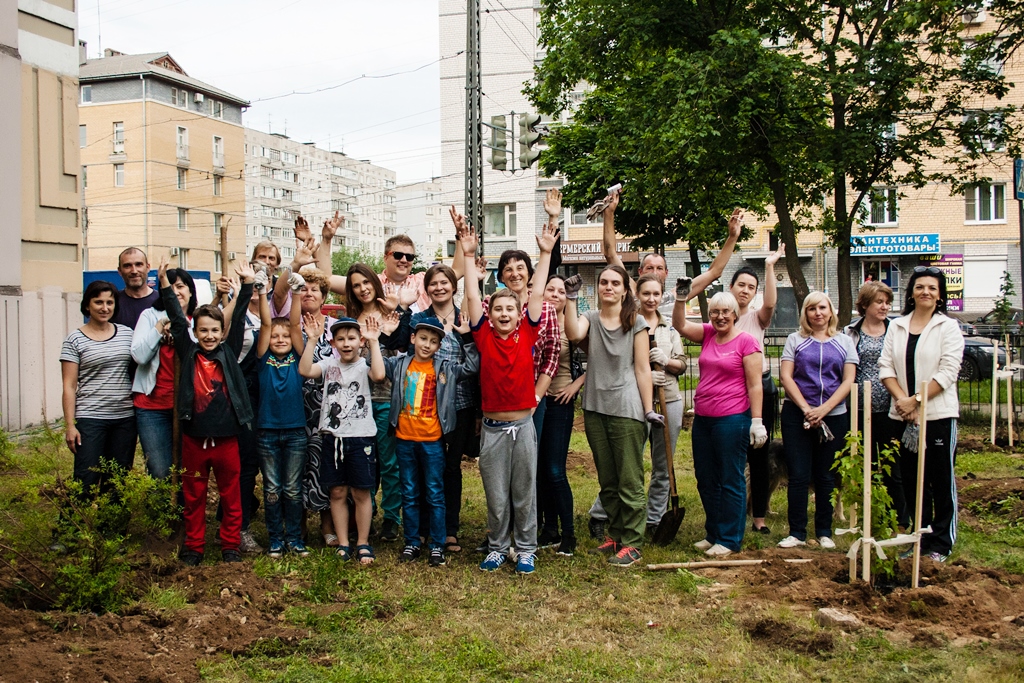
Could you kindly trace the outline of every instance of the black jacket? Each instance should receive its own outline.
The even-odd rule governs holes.
[[[207,358],[219,361],[223,370],[229,398],[239,425],[250,424],[254,418],[244,376],[238,364],[238,357],[241,351],[242,335],[234,333],[244,327],[244,316],[253,292],[252,284],[243,284],[233,312],[228,339],[209,354],[204,354]],[[179,419],[184,421],[193,419],[195,356],[201,352],[199,347],[191,338],[188,332],[189,324],[172,289],[168,287],[159,290],[170,320],[175,349],[181,361],[181,371],[178,392],[176,399]]]

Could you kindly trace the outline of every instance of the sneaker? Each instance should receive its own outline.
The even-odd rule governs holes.
[[[516,564],[515,571],[518,574],[532,574],[535,570],[536,554],[523,552],[519,554]]]
[[[824,536],[820,536],[818,539],[819,546],[824,549],[828,550],[835,549],[836,545],[831,537]]]
[[[507,557],[506,555],[496,551],[491,551],[479,566],[481,571],[490,572],[495,571],[507,562]]]
[[[914,554],[914,547],[912,546],[907,549],[899,553],[898,558],[901,559],[905,559],[912,558]]]
[[[390,542],[397,541],[399,534],[399,527],[398,523],[391,519],[385,518],[382,524],[379,537],[381,541]]]
[[[777,547],[782,548],[791,548],[805,546],[807,545],[806,542],[799,539],[791,535],[790,535],[780,541],[777,545]]]
[[[227,563],[238,563],[242,562],[242,558],[241,553],[237,550],[227,549],[222,551],[222,562]]]
[[[606,520],[601,520],[590,516],[588,527],[591,538],[596,540],[600,540],[606,537]]]
[[[940,563],[944,563],[947,559],[949,555],[944,555],[938,552],[932,552],[928,554],[928,558],[935,562]]]
[[[288,545],[288,550],[292,553],[297,555],[301,557],[306,557],[310,555],[310,552],[302,542],[302,541]]]
[[[282,557],[284,553],[285,547],[283,543],[279,542],[271,542],[267,553],[269,557],[277,559]]]
[[[556,550],[557,554],[567,557],[572,557],[577,547],[577,541],[574,535],[570,537],[563,537]]]
[[[591,554],[595,554],[612,555],[618,552],[622,548],[621,544],[608,537],[598,547],[590,551]]]
[[[399,563],[406,563],[414,561],[420,557],[421,553],[421,547],[413,545],[406,545],[401,552],[398,559]]]
[[[658,524],[647,523],[645,533],[649,537],[653,537],[656,533],[658,528]]]
[[[638,562],[642,559],[639,550],[633,547],[627,546],[622,546],[621,549],[608,560],[609,564],[620,567],[628,567]]]
[[[711,548],[713,544],[705,538],[693,544],[693,547],[701,551],[706,551]]]
[[[263,547],[258,544],[249,530],[241,531],[239,551],[246,554],[260,554],[264,552]]]
[[[198,566],[203,562],[204,556],[203,554],[196,551],[186,549],[179,552],[179,560],[184,564],[188,566]]]
[[[556,531],[552,531],[545,528],[538,537],[537,544],[538,549],[548,548],[557,546],[560,542],[561,538],[560,534]]]
[[[429,567],[438,567],[444,565],[446,561],[443,551],[439,546],[434,548],[431,548],[428,560]]]
[[[714,544],[704,552],[706,556],[713,557],[725,557],[733,553],[732,550],[720,544]]]

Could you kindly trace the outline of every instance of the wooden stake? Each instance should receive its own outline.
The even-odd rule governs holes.
[[[993,363],[991,381],[991,442],[994,446],[996,442],[996,436],[998,412],[998,388],[999,384],[998,375],[998,358],[999,340],[993,340]]]
[[[856,438],[859,433],[858,417],[859,413],[858,394],[858,386],[856,383],[852,385],[850,393],[850,408],[852,416],[851,431],[854,438],[850,446],[851,456],[855,458],[858,445]],[[849,578],[851,583],[856,580],[856,561],[852,558],[850,559]],[[851,510],[851,528],[856,527],[856,521]]]
[[[872,427],[871,381],[864,381],[864,399],[863,403],[864,425],[863,436],[864,440],[863,455],[863,507],[862,538],[871,538],[871,527],[872,523],[871,506],[872,495],[871,480],[872,464],[871,459],[872,449],[871,431]],[[862,575],[865,582],[871,583],[870,559],[872,548],[862,543]]]
[[[1012,449],[1014,444],[1013,423],[1013,406],[1012,391],[1013,375],[1009,374],[1006,378],[1007,398],[1007,406],[1008,412],[1007,417],[1008,439],[1008,446]],[[1005,336],[1005,349],[1007,356],[1007,361],[1006,366],[1008,370],[1013,365],[1011,350],[1010,336],[1007,332]]]
[[[747,560],[728,560],[700,561],[676,563],[654,564],[647,565],[647,569],[653,571],[679,569],[690,569],[711,568],[734,567],[760,565],[765,560],[757,559],[749,559]]]
[[[228,228],[231,221],[231,217],[228,217],[227,223],[222,224],[220,231],[220,248],[219,246],[221,257],[221,275],[224,275],[230,272],[229,268],[228,233]]]
[[[913,565],[912,588],[917,589],[919,585],[921,552],[921,523],[923,512],[923,498],[926,440],[926,416],[928,397],[927,389],[928,381],[922,381],[920,385],[921,399],[919,414],[919,419],[918,462],[917,467],[915,531],[917,539],[914,545]]]

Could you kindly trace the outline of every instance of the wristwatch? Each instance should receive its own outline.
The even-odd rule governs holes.
[[[914,395],[914,397],[917,403],[921,403],[922,401],[922,397],[920,393],[921,392],[919,392]]]

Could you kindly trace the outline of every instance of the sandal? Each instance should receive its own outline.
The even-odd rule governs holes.
[[[324,535],[324,539],[326,547],[339,547],[339,540],[336,534],[330,533]]]
[[[356,557],[359,561],[361,565],[366,566],[373,564],[376,558],[372,546],[368,545],[357,545],[356,550]]]
[[[338,545],[336,549],[336,554],[343,563],[352,559],[350,546],[346,546]]]
[[[444,550],[449,553],[458,553],[462,552],[462,548],[457,536],[451,536],[455,541],[446,541],[444,544]]]

